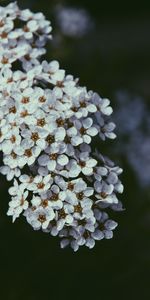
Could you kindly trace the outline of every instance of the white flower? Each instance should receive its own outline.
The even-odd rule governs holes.
[[[107,123],[105,125],[103,118],[101,121],[100,127],[100,131],[99,135],[102,140],[104,140],[107,138],[105,137],[112,139],[116,138],[116,134],[113,131],[115,128],[116,127],[114,123],[113,122]]]
[[[7,134],[5,134],[5,139],[2,144],[1,146],[1,150],[2,150],[4,154],[9,154],[14,150],[16,146],[19,146],[21,141],[21,137],[19,132],[19,128],[15,127],[13,129],[7,132]]]
[[[7,212],[8,217],[9,216],[12,216],[13,218],[13,223],[16,220],[25,209],[26,211],[29,205],[28,201],[26,199],[28,195],[28,191],[22,192],[24,191],[18,190],[18,195],[14,197],[12,197],[12,199],[9,203],[9,208]]]
[[[21,20],[26,21],[30,19],[32,19],[33,15],[33,14],[29,9],[25,9],[21,11],[20,10],[20,14]]]
[[[92,126],[93,122],[94,121],[90,118],[85,118],[87,119],[84,119],[80,122],[81,121],[77,120],[74,122],[75,126],[78,131],[78,135],[74,137],[72,137],[72,143],[75,147],[76,146],[84,142],[88,144],[91,143],[91,136],[93,136],[97,135],[98,131],[98,129],[94,126]]]
[[[33,32],[36,32],[38,29],[38,24],[35,20],[31,20],[27,22],[23,29],[24,33],[24,34],[25,39],[31,39],[33,36]]]
[[[56,143],[52,145],[51,146],[49,150],[49,155],[45,154],[41,155],[38,160],[40,166],[47,166],[48,170],[51,171],[55,171],[57,164],[61,166],[63,166],[67,165],[69,161],[68,157],[64,154],[59,154],[59,147]]]
[[[58,210],[63,208],[63,203],[66,198],[66,194],[65,192],[60,190],[60,188],[56,185],[52,185],[50,190],[49,191],[47,195],[48,196],[49,204],[52,208]]]
[[[104,181],[98,182],[100,181],[96,181],[94,184],[95,189],[96,191],[95,196],[98,200],[97,199],[97,204],[100,200],[101,201],[108,203],[118,203],[118,200],[115,194],[114,192],[113,194],[114,186],[112,184],[108,184]]]
[[[72,101],[73,108],[72,106],[73,115],[75,115],[79,120],[82,117],[87,117],[89,113],[95,113],[97,110],[97,108],[95,104],[91,103],[91,95],[87,93],[86,89],[81,89],[80,93],[75,97],[74,95]]]
[[[1,124],[0,129],[0,149],[2,146],[2,144],[6,137],[6,136],[8,133],[11,127],[10,126],[10,125],[4,123],[4,124],[5,125]]]
[[[48,176],[43,177],[40,175],[34,176],[36,177],[31,177],[27,175],[21,175],[19,178],[19,179],[22,183],[27,184],[28,188],[29,191],[33,191],[33,193],[38,193],[40,194],[48,190],[49,190],[50,187],[53,181],[53,178],[52,180],[51,175],[46,175]]]
[[[21,173],[20,169],[18,168],[11,169],[9,166],[3,166],[1,167],[0,168],[0,173],[6,176],[7,180],[10,181],[15,177],[19,177]]]
[[[65,209],[63,208],[60,209],[55,212],[55,218],[51,221],[53,222],[50,222],[48,227],[46,228],[46,232],[50,232],[51,234],[51,235],[55,236],[59,234],[59,232],[66,226],[70,226],[73,221],[73,217],[71,215],[67,214]]]
[[[106,176],[108,173],[108,171],[106,167],[97,167],[94,169],[94,173],[93,174],[95,179],[100,182],[104,176]]]
[[[42,128],[36,128],[36,127],[31,125],[29,129],[26,129],[22,130],[21,134],[24,139],[24,144],[26,140],[28,142],[30,143],[30,147],[34,147],[32,146],[36,145],[42,150],[43,148],[44,150],[46,146],[46,142],[45,140],[48,134],[47,130],[46,130]]]
[[[78,160],[77,161],[73,159],[70,160],[67,166],[67,168],[69,171],[69,176],[71,177],[75,177],[79,175],[81,171],[84,175],[90,176],[88,175],[92,175],[93,171],[93,168],[96,166],[97,162],[96,160],[90,157],[88,152],[78,153],[77,151],[78,156]]]
[[[111,106],[109,106],[110,104],[110,100],[105,98],[103,99],[96,93],[94,93],[92,99],[93,103],[96,105],[98,112],[96,114],[97,119],[99,117],[100,119],[100,113],[102,113],[102,114],[107,116],[111,115],[113,111]]]
[[[14,185],[13,186],[9,188],[9,194],[13,196],[19,195],[17,194],[19,193],[23,194],[23,193],[27,186],[26,183],[22,183],[19,185],[17,180],[15,178],[14,183]]]
[[[38,208],[34,210],[34,208],[32,211],[32,208],[27,209],[24,213],[25,218],[26,216],[27,221],[34,229],[35,230],[39,230],[40,228],[45,229],[48,227],[50,221],[54,219],[55,215],[53,209],[49,207],[48,208],[38,207]]]
[[[58,61],[54,60],[56,61],[51,61],[49,64],[47,61],[43,61],[42,64],[43,69],[44,73],[54,74],[55,73],[59,70],[59,65]]]

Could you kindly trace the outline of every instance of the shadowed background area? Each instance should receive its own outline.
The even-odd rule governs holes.
[[[64,299],[104,299],[108,300],[134,298],[149,299],[150,288],[149,284],[150,262],[150,119],[150,19],[149,8],[142,1],[142,7],[133,1],[126,1],[119,3],[113,0],[113,4],[99,1],[79,0],[74,1],[34,0],[19,0],[18,4],[23,8],[28,8],[36,12],[42,11],[52,22],[54,40],[48,45],[47,60],[58,59],[61,65],[68,73],[80,78],[80,84],[98,92],[101,96],[110,98],[114,111],[114,120],[118,125],[116,132],[118,136],[117,141],[107,142],[102,148],[104,153],[121,166],[124,170],[122,180],[125,187],[124,194],[120,197],[126,210],[120,213],[114,213],[114,218],[119,224],[113,239],[97,242],[95,248],[91,250],[82,247],[76,254],[70,249],[61,250],[59,246],[59,240],[39,231],[35,233],[23,217],[18,219],[12,224],[11,218],[6,216],[9,198],[8,193],[9,184],[1,175],[1,191],[0,220],[1,240],[0,244],[1,262],[1,284],[0,294],[2,299],[9,300],[37,300],[41,299],[48,300],[53,298]],[[79,14],[79,18],[72,32],[68,22],[64,32],[64,22],[59,15],[63,7],[72,7],[86,13]],[[12,1],[1,1],[2,6]]]

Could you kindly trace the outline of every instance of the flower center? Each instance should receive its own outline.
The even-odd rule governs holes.
[[[49,143],[47,144],[51,144],[55,142],[55,140],[54,136],[49,134],[46,139],[46,141]]]
[[[83,127],[80,128],[80,132],[83,136],[86,132],[86,129]]]
[[[82,208],[80,204],[79,204],[75,206],[74,207],[74,212],[81,213],[82,213]]]
[[[60,118],[56,120],[56,122],[58,126],[58,127],[63,126],[65,122],[64,121],[62,118]]]
[[[56,160],[58,156],[58,154],[57,153],[53,153],[49,155],[50,159],[52,160]]]
[[[32,133],[31,138],[35,143],[39,138],[39,137],[38,133],[34,132],[36,133]]]
[[[58,194],[56,194],[54,193],[50,198],[51,201],[57,201],[58,199]]]
[[[17,158],[17,154],[13,151],[11,153],[12,158],[15,159]]]
[[[82,200],[84,196],[84,194],[85,193],[81,192],[77,194],[77,198],[80,200]]]
[[[68,189],[72,191],[74,188],[74,184],[70,182],[68,184]]]
[[[38,221],[42,223],[44,223],[46,220],[46,216],[41,214],[38,216]]]
[[[38,189],[43,189],[45,185],[43,182],[41,182],[37,184]]]
[[[21,101],[23,104],[29,103],[29,99],[31,98],[28,97],[23,97]]]
[[[32,155],[32,150],[30,149],[26,149],[24,153],[26,155],[24,156],[31,157]]]
[[[7,32],[3,32],[1,35],[2,40],[3,39],[7,38],[8,34]]]
[[[104,192],[101,192],[100,195],[103,199],[107,198],[108,194]]]
[[[40,96],[42,97],[39,97],[39,101],[42,103],[43,103],[47,100],[46,99],[44,96]]]
[[[67,215],[64,210],[65,209],[62,209],[58,211],[58,215],[60,219],[61,218],[65,219],[66,215]]]
[[[48,206],[48,201],[49,203],[48,199],[44,199],[43,201],[42,199],[42,207],[44,208]]]
[[[11,142],[14,143],[15,143],[16,139],[15,135],[12,135],[12,137],[10,139]]]
[[[84,161],[80,161],[79,164],[81,167],[82,168],[86,166],[86,162]]]
[[[85,101],[84,101],[80,103],[80,107],[85,108],[87,105]]]
[[[37,125],[41,127],[43,127],[46,123],[45,119],[43,117],[42,119],[38,119],[37,121]]]
[[[14,106],[10,108],[9,109],[9,113],[14,113],[15,115],[16,111],[16,107]]]

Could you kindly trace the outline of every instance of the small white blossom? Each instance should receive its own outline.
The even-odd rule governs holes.
[[[43,207],[40,207],[36,209],[35,210],[31,208],[27,209],[24,213],[24,215],[26,218],[28,222],[34,229],[35,230],[39,230],[40,228],[45,229],[48,227],[50,221],[54,219],[55,215],[53,209],[51,208],[44,209]]]

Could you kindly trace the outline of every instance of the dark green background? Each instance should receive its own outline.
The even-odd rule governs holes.
[[[1,177],[0,234],[1,232],[0,247],[1,260],[0,269],[0,299],[9,300],[16,300],[83,299],[102,299],[106,300],[125,299],[139,299],[146,300],[150,298],[150,189],[143,190],[136,179],[136,175],[127,163],[124,157],[116,157],[112,154],[112,159],[118,160],[124,170],[122,178],[125,188],[124,194],[121,198],[127,211],[115,214],[115,218],[119,224],[112,240],[98,242],[92,251],[82,247],[77,253],[73,253],[70,249],[60,250],[58,239],[41,232],[34,232],[30,226],[21,218],[12,225],[11,218],[6,216],[7,207],[9,199],[7,191],[9,184],[6,183],[5,178]],[[75,0],[66,2],[66,4],[82,7],[88,10],[95,22],[95,28],[86,36],[80,39],[73,39],[65,38],[61,45],[53,45],[48,47],[48,59],[59,59],[62,65],[68,72],[80,78],[81,84],[98,92],[103,96],[112,98],[114,111],[115,107],[114,93],[119,89],[126,89],[130,92],[141,95],[149,105],[150,91],[150,10],[146,2],[142,1],[139,5],[137,1],[107,1]],[[55,22],[53,14],[53,5],[59,1],[37,0],[23,1],[17,1],[22,7],[44,12],[48,18]],[[106,148],[111,156],[111,142]],[[58,33],[59,28],[55,27],[54,33]],[[1,1],[2,5],[11,1]]]

